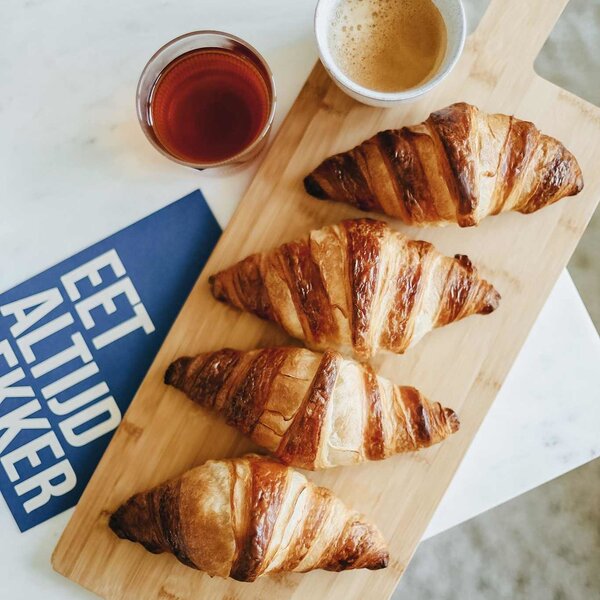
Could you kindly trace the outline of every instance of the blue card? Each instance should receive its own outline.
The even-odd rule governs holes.
[[[196,191],[0,295],[0,490],[20,530],[24,531],[76,504],[110,439],[220,235],[221,230],[200,192]]]

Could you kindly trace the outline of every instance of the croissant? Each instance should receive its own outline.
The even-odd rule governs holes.
[[[229,349],[177,359],[167,370],[165,382],[185,392],[194,402],[217,411],[232,425],[287,464],[308,469],[318,469],[382,459],[397,453],[413,451],[438,443],[459,429],[458,419],[452,410],[429,402],[415,388],[398,386],[376,374],[370,367],[344,358],[334,350],[319,354],[304,349],[289,347],[276,347],[245,352]]]
[[[476,225],[486,216],[512,210],[527,214],[581,191],[583,187],[582,173],[574,156],[556,139],[542,134],[532,123],[501,114],[488,114],[466,103],[458,103],[433,113],[421,124],[400,129],[383,131],[351,150],[328,158],[304,179],[305,190],[314,197],[349,203],[363,210],[379,212],[398,218],[411,225],[420,225],[456,223],[463,227]]]
[[[304,340],[309,347],[323,350],[331,347],[366,361],[380,349],[401,353],[432,329],[476,313],[491,313],[498,305],[500,296],[493,286],[480,278],[466,256],[447,257],[441,254],[428,242],[412,240],[393,230],[384,222],[368,219],[356,219],[313,231],[302,238],[265,253],[252,255],[209,279],[213,294],[218,300],[276,322],[291,336]]]
[[[256,455],[248,455],[239,459],[213,460],[151,490],[135,495],[122,505],[110,518],[109,525],[119,537],[140,543],[152,553],[171,552],[183,564],[204,571],[212,576],[231,577],[240,581],[253,581],[261,575],[285,571],[304,572],[316,569],[335,571],[360,568],[375,569],[385,568],[388,563],[388,552],[381,533],[360,514],[348,508],[328,489],[314,485],[301,474],[288,467]]]

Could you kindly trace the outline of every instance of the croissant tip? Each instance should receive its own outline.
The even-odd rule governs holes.
[[[208,284],[211,290],[211,293],[215,296],[216,296],[218,292],[217,293],[216,287],[218,279],[216,274],[214,274],[209,276],[208,280]]]
[[[387,568],[389,564],[389,553],[386,551],[379,556],[377,560],[369,565],[368,570],[377,570]]]
[[[182,373],[185,369],[187,362],[189,362],[189,358],[183,357],[179,358],[170,364],[165,373],[163,381],[167,385],[171,385],[176,387],[178,383],[181,378]]]
[[[454,433],[458,431],[460,427],[460,421],[456,413],[452,409],[448,408],[444,408],[444,411],[446,418],[448,424],[451,432]]]
[[[130,539],[129,535],[128,535],[124,526],[123,518],[124,510],[124,505],[122,505],[110,516],[108,524],[110,528],[119,538],[124,539]]]
[[[575,194],[579,193],[583,190],[585,185],[582,173],[579,171],[577,178],[575,182]]]
[[[485,315],[494,312],[498,308],[500,304],[501,296],[499,292],[493,287],[491,287],[484,300],[484,302],[479,312],[479,314]]]
[[[467,255],[455,254],[454,257],[462,266],[470,272],[473,272],[475,269],[471,261]]]
[[[208,279],[208,283],[210,287],[211,293],[216,300],[227,303],[228,297],[221,279],[218,272],[217,274],[210,275]]]
[[[324,200],[329,198],[327,194],[316,180],[313,175],[309,175],[304,178],[303,182],[306,192],[314,197]]]

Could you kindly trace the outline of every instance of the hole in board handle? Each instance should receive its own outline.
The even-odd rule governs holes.
[[[463,0],[463,3],[467,19],[467,28],[469,36],[475,31],[488,8],[492,0]]]
[[[538,75],[583,99],[595,105],[600,106],[600,29],[600,3],[587,0],[570,0],[564,11],[534,62],[534,69]]]

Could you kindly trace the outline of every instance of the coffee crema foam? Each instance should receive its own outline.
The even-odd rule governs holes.
[[[446,53],[447,41],[446,27],[442,16],[432,0],[340,0],[334,11],[334,15],[329,27],[328,43],[330,51],[336,64],[348,78],[362,86],[376,91],[389,92],[404,91],[424,83],[438,71]]]

